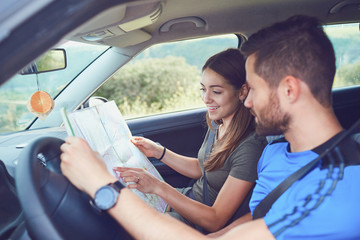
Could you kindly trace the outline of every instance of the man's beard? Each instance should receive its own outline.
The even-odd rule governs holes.
[[[271,93],[269,100],[269,104],[257,116],[257,122],[256,131],[258,135],[264,136],[275,135],[279,135],[283,134],[288,130],[288,126],[290,121],[290,116],[282,111],[280,107],[279,99],[276,93]]]

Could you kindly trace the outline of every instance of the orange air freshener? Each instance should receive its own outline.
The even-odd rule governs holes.
[[[51,112],[54,107],[54,102],[50,95],[47,92],[43,91],[36,91],[31,97],[27,105],[28,110],[35,115],[43,120],[45,119],[47,115]]]

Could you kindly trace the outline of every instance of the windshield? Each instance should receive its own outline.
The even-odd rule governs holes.
[[[27,110],[27,103],[34,92],[39,91],[46,91],[54,99],[74,78],[98,57],[109,47],[105,46],[100,46],[68,41],[55,47],[65,49],[66,55],[67,65],[65,69],[35,74],[29,74],[25,75],[17,74],[0,87],[0,133],[4,133],[24,130],[28,128],[37,117]]]

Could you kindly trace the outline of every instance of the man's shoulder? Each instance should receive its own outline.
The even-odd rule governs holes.
[[[257,135],[255,131],[253,131],[240,142],[238,146],[246,145],[248,147],[252,145],[260,146],[264,148],[267,144],[268,142],[266,138],[262,136]]]
[[[322,163],[321,168],[325,168],[329,166],[330,165],[339,166],[343,165],[344,167],[349,166],[356,165],[360,165],[360,133],[355,133],[357,134],[350,135],[345,138],[339,143],[329,151],[329,153],[324,156],[322,160]],[[326,149],[323,151],[327,151]]]
[[[280,139],[273,140],[266,146],[259,161],[259,167],[261,166],[263,167],[271,163],[279,163],[279,161],[272,161],[275,159],[284,158],[287,152],[287,151],[289,144],[286,140],[285,138],[278,138]]]
[[[270,140],[266,147],[266,151],[276,152],[280,151],[282,152],[286,152],[289,146],[289,142],[283,137],[278,137],[278,138]]]
[[[268,136],[267,139],[270,145],[272,144],[281,143],[287,143],[287,141],[283,135],[278,135],[276,136]]]

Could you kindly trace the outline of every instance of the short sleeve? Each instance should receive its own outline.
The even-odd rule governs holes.
[[[229,157],[231,166],[230,169],[230,176],[243,180],[251,182],[255,182],[257,179],[257,166],[258,162],[267,143],[266,139],[263,137],[257,136],[256,133],[252,133],[243,141],[239,145],[232,153]]]

